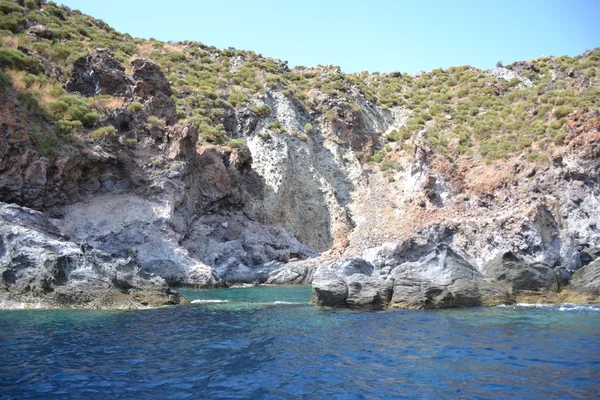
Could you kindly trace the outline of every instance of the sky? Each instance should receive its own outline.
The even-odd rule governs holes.
[[[165,41],[193,40],[221,48],[233,47],[288,61],[290,66],[338,65],[345,72],[387,72],[398,71],[411,74],[454,66],[469,65],[484,69],[491,68],[499,61],[508,63],[544,56],[577,55],[600,45],[600,0],[504,0],[500,1],[478,0],[446,1],[438,0],[245,0],[55,0],[68,6],[105,21],[118,31],[142,38],[153,38]]]

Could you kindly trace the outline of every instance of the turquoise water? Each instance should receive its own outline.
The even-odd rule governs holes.
[[[435,311],[356,312],[339,310],[320,310],[308,304],[310,286],[184,291],[187,299],[200,301],[186,306],[140,311],[0,311],[0,399],[132,399],[381,399],[410,398],[600,398],[600,310],[592,307],[501,307]]]

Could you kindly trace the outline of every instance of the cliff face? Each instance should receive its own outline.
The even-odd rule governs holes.
[[[509,251],[526,261],[575,271],[600,255],[599,201],[600,109],[600,54],[597,49],[578,57],[545,58],[482,71],[466,66],[412,76],[399,74],[344,74],[334,66],[290,69],[281,61],[234,49],[220,50],[192,42],[174,44],[140,40],[116,33],[100,21],[49,2],[40,10],[27,10],[13,3],[15,8],[3,13],[19,15],[25,22],[2,35],[0,113],[0,201],[40,210],[73,242],[86,244],[117,257],[131,257],[143,270],[161,275],[168,283],[207,287],[231,282],[280,281],[281,276],[310,278],[311,265],[286,263],[296,258],[358,256],[387,242],[416,243],[424,253],[444,242],[481,272],[489,261]]]

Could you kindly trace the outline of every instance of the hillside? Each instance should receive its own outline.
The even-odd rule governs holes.
[[[307,282],[314,261],[363,254],[385,243],[398,243],[421,254],[446,243],[479,270],[498,255],[510,251],[529,263],[540,262],[569,274],[600,256],[600,181],[600,47],[576,57],[545,57],[481,71],[468,65],[410,75],[399,72],[343,74],[338,66],[288,67],[286,62],[243,50],[214,48],[197,42],[167,42],[139,39],[117,32],[102,21],[51,2],[1,0],[0,5],[0,201],[39,210],[71,241],[84,243],[118,257],[132,257],[140,267],[178,285],[212,286],[235,282]]]

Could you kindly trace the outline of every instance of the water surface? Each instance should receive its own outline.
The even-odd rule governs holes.
[[[0,311],[0,399],[106,399],[110,398],[219,399],[284,399],[511,398],[598,398],[600,381],[600,309],[592,307],[501,307],[435,311],[356,312],[340,310],[321,310],[309,305],[310,286],[184,291],[188,299],[202,301],[187,306],[137,311]]]

